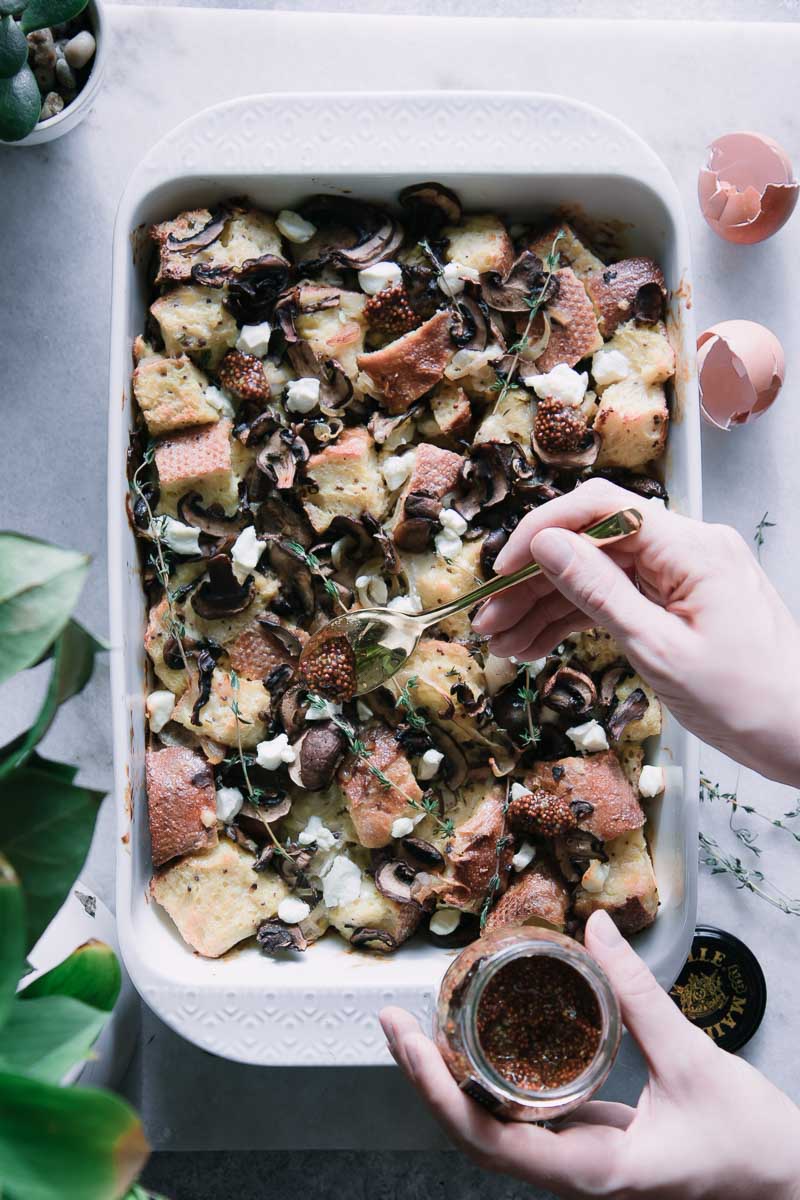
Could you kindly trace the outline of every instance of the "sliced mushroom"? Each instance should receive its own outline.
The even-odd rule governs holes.
[[[513,442],[486,441],[472,446],[460,472],[459,483],[461,494],[456,504],[457,509],[466,520],[471,520],[484,510],[503,502],[513,489],[533,479],[533,470],[518,444]]]
[[[309,314],[340,305],[340,289],[325,285],[304,281],[281,294],[276,303],[274,313],[288,346],[294,345],[300,340],[294,324],[296,317],[301,314]]]
[[[312,572],[304,557],[292,548],[288,542],[280,538],[271,538],[267,544],[267,553],[271,568],[281,581],[281,593],[279,598],[283,603],[287,615],[292,615],[299,620],[309,620],[314,614],[316,607],[316,596]],[[272,606],[278,613],[281,608],[275,600]]]
[[[411,892],[411,885],[417,873],[407,863],[401,860],[383,862],[375,872],[375,884],[379,892],[389,899],[401,904],[416,903]]]
[[[394,448],[411,438],[414,428],[414,421],[422,415],[424,407],[420,404],[414,404],[407,411],[391,416],[385,414],[381,411],[376,412],[370,417],[367,427],[377,445],[389,444],[389,448]],[[395,441],[395,437],[401,440]]]
[[[373,950],[385,953],[391,952],[397,949],[398,944],[395,938],[387,931],[365,926],[355,928],[350,937],[350,944],[356,948]]]
[[[520,682],[516,679],[498,692],[491,702],[492,713],[494,720],[499,727],[504,730],[518,747],[524,747],[529,734],[527,705],[520,695]]]
[[[295,542],[307,550],[311,546],[313,539],[313,532],[304,512],[294,507],[292,495],[286,494],[279,496],[273,494],[264,498],[259,505],[255,518],[256,530],[262,534],[267,534]]]
[[[592,679],[586,674],[567,666],[562,666],[553,673],[547,681],[541,691],[541,699],[551,708],[558,712],[568,714],[572,717],[586,716],[597,702],[597,692]]]
[[[630,666],[619,664],[613,664],[605,669],[600,678],[598,693],[600,703],[607,708],[615,701],[615,691],[620,682],[632,673]]]
[[[177,511],[179,519],[185,524],[199,529],[213,538],[227,538],[235,535],[246,525],[246,515],[238,511],[232,516],[227,516],[221,504],[213,503],[205,510],[202,506],[202,495],[194,490],[183,495],[177,502]]]
[[[239,324],[258,324],[268,319],[273,315],[278,296],[286,289],[291,268],[289,263],[280,256],[267,254],[258,258],[245,261],[228,285],[225,304]]]
[[[352,383],[337,360],[333,359],[320,360],[308,343],[304,341],[297,341],[288,345],[287,353],[294,369],[298,376],[316,378],[320,381],[319,407],[323,413],[330,414],[345,407],[353,395]]]
[[[428,927],[427,936],[434,945],[442,949],[456,949],[468,945],[476,940],[480,935],[480,919],[478,915],[462,910],[459,923],[450,934],[437,934]]]
[[[406,497],[403,508],[403,516],[396,526],[393,535],[395,545],[401,549],[410,552],[420,552],[428,548],[431,543],[442,506],[442,501],[422,492],[410,492]]]
[[[288,429],[278,429],[272,435],[269,441],[257,454],[256,465],[278,491],[288,490],[294,487],[298,468],[309,460],[310,452],[306,442]]]
[[[489,532],[481,546],[480,555],[480,563],[482,572],[487,579],[494,574],[494,564],[500,552],[510,537],[510,532],[502,526]]]
[[[276,409],[270,405],[263,407],[262,402],[244,401],[239,408],[234,434],[243,445],[254,446],[263,441],[266,437],[282,427],[282,422]],[[255,500],[259,497],[253,494],[251,498]]]
[[[308,944],[298,925],[287,925],[279,919],[275,918],[263,922],[258,928],[256,935],[256,940],[264,953],[272,954],[282,951],[290,950],[305,951]]]
[[[645,693],[641,688],[636,688],[623,700],[619,702],[606,722],[607,730],[611,738],[618,741],[627,725],[641,718],[647,710],[649,702]]]
[[[271,793],[263,792],[256,804],[246,799],[237,817],[237,822],[261,842],[267,834],[269,826],[287,815],[291,809],[291,801],[288,795],[279,788]]]
[[[467,284],[463,296],[458,297],[453,303],[454,318],[450,326],[450,338],[461,349],[481,351],[487,347],[490,328],[487,308],[484,303],[470,294],[468,289],[476,286]]]
[[[290,629],[283,625],[276,619],[269,615],[262,615],[257,619],[259,624],[263,627],[266,633],[276,641],[285,652],[293,658],[299,659],[302,649],[302,643],[299,637]]]
[[[212,213],[209,221],[199,230],[194,231],[183,238],[177,238],[171,232],[166,239],[165,246],[168,251],[177,252],[183,254],[192,254],[210,246],[220,237],[231,214],[225,207],[219,207]]]
[[[440,767],[439,775],[451,790],[455,791],[465,783],[467,778],[469,769],[466,757],[460,745],[442,727],[432,723],[429,730],[430,737],[437,749],[444,754],[444,759]]]
[[[537,457],[546,464],[564,470],[578,470],[590,467],[596,462],[601,446],[601,437],[596,431],[589,430],[586,446],[572,451],[565,451],[551,452],[544,450],[533,434],[531,440],[532,448]]]
[[[363,513],[362,519],[363,524],[377,545],[383,557],[382,572],[393,576],[399,574],[401,570],[401,565],[393,542],[390,536],[383,528],[379,521],[371,513]]]
[[[139,485],[137,498],[133,503],[131,511],[132,520],[136,529],[149,534],[150,532],[151,514],[154,513],[159,501],[160,491],[158,484],[152,480]]]
[[[348,197],[319,195],[311,198],[302,206],[301,214],[320,229],[333,228],[334,242],[323,246],[316,259],[303,265],[304,269],[316,268],[324,264],[360,270],[390,257],[402,244],[403,230],[390,214],[371,204]],[[349,245],[342,245],[339,240],[343,227],[353,237]]]
[[[438,849],[427,841],[411,836],[402,839],[401,846],[406,854],[418,867],[422,867],[428,870],[436,870],[443,869],[445,865],[445,859]]]
[[[646,499],[655,498],[668,502],[670,498],[665,487],[659,480],[622,468],[609,467],[592,470],[591,475],[607,479],[632,492]]]
[[[531,299],[541,297],[541,303],[549,303],[556,298],[558,290],[558,277],[550,274],[544,293],[541,293],[548,276],[544,273],[542,260],[533,252],[525,250],[515,261],[504,278],[498,272],[490,271],[480,274],[480,284],[484,300],[491,308],[504,312],[525,312],[530,310]]]
[[[564,877],[570,882],[578,882],[589,864],[592,860],[609,861],[600,841],[588,832],[581,830],[574,830],[565,834],[555,837],[552,843],[555,856]]]
[[[331,721],[313,725],[305,730],[300,739],[295,745],[296,757],[289,769],[290,778],[299,786],[309,791],[321,791],[330,786],[347,749],[347,741],[343,732]]]
[[[415,229],[428,230],[435,234],[445,224],[456,225],[461,221],[462,208],[458,197],[452,190],[437,182],[424,182],[403,188],[397,197],[401,206],[408,214],[410,225]]]
[[[252,603],[255,593],[252,575],[248,575],[243,583],[239,583],[233,571],[230,558],[223,554],[218,554],[209,560],[208,569],[208,578],[201,583],[192,597],[191,604],[197,614],[205,619],[218,619],[235,615],[244,611]]]
[[[217,661],[221,653],[221,648],[215,643],[210,642],[199,651],[196,659],[198,674],[198,695],[192,710],[191,721],[193,725],[201,725],[200,713],[210,696],[213,674]]]
[[[286,689],[279,700],[278,714],[284,730],[290,738],[296,737],[305,726],[305,718],[308,707],[308,702],[305,698],[306,690],[304,686],[297,685]]]

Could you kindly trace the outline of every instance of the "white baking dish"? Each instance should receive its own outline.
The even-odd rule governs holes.
[[[115,229],[109,437],[109,545],[115,769],[119,819],[117,914],[122,952],[131,977],[147,1004],[174,1029],[203,1048],[229,1058],[256,1064],[374,1064],[388,1061],[376,1014],[387,1001],[403,1004],[428,1024],[437,986],[451,956],[422,943],[412,943],[390,958],[355,953],[332,934],[293,962],[274,961],[248,946],[212,962],[193,954],[146,892],[151,869],[143,771],[145,658],[142,646],[145,611],[135,545],[125,514],[125,454],[131,418],[130,379],[132,338],[143,329],[147,290],[141,254],[137,253],[146,225],[185,208],[244,193],[269,210],[292,206],[308,193],[345,188],[357,196],[392,202],[405,184],[434,178],[456,189],[468,209],[497,209],[515,217],[544,214],[566,204],[624,228],[624,250],[650,254],[661,263],[674,294],[671,313],[681,359],[665,475],[675,508],[696,516],[700,511],[700,452],[687,232],[676,187],[662,163],[632,131],[604,113],[565,98],[533,94],[256,95],[210,109],[184,123],[154,147],[136,169],[121,200]],[[667,716],[659,759],[675,765],[666,797],[651,804],[649,829],[662,903],[656,924],[635,940],[638,948],[665,987],[671,985],[686,957],[695,921],[698,757],[694,740]]]

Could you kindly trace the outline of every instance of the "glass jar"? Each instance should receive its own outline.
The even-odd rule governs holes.
[[[505,1120],[540,1122],[562,1117],[590,1098],[606,1080],[619,1048],[622,1027],[619,1005],[606,974],[579,943],[557,932],[537,927],[508,927],[486,934],[462,951],[446,972],[440,990],[434,1027],[435,1040],[449,1068],[463,1090]],[[557,1086],[523,1086],[500,1071],[479,1034],[479,1022],[488,1005],[504,994],[504,982],[499,973],[515,961],[537,956],[553,960],[572,968],[580,980],[558,967],[545,968],[552,983],[554,972],[590,1004],[593,1018],[590,1028],[597,1045],[587,1061],[576,1057],[575,1075]],[[543,1006],[548,1001],[547,980],[542,979],[539,1000]],[[522,1013],[519,1034],[524,1039],[526,1027]],[[565,1036],[570,1036],[570,1025],[563,1025]],[[530,993],[530,1002],[536,1007],[536,997]],[[572,1067],[567,1067],[564,1074],[571,1075]],[[490,993],[485,989],[494,980]],[[506,973],[509,985],[513,975]]]

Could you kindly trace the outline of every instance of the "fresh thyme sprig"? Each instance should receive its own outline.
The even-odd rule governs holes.
[[[294,553],[304,561],[309,568],[321,581],[326,592],[340,607],[342,611],[346,612],[346,607],[341,598],[334,582],[325,575],[323,566],[317,556],[304,548],[301,544],[288,538],[286,544]]]
[[[791,898],[775,885],[767,881],[762,871],[745,867],[740,858],[724,853],[713,838],[701,832],[699,836],[701,862],[710,869],[712,875],[727,874],[736,880],[737,887],[751,892],[788,915],[800,915],[800,899]]]
[[[757,558],[761,562],[761,551],[765,543],[765,530],[776,527],[776,523],[768,520],[768,511],[766,511],[756,527],[753,539],[756,547]]]
[[[412,728],[419,731],[423,731],[427,729],[429,723],[427,718],[415,705],[410,693],[419,680],[417,675],[410,677],[401,689],[397,699],[398,705],[405,711],[407,724]]]
[[[543,282],[536,295],[527,296],[526,300],[529,310],[527,321],[523,332],[518,341],[509,348],[513,358],[500,384],[495,408],[504,400],[511,387],[518,368],[521,355],[530,343],[530,333],[536,317],[541,309],[552,277],[559,265],[559,255],[556,249],[558,242],[565,236],[563,230],[559,230],[552,242],[550,250],[545,259],[546,274]]]
[[[731,830],[738,839],[758,857],[761,853],[761,848],[757,844],[758,835],[748,828],[734,825],[735,814],[739,811],[745,814],[756,817],[775,828],[785,831],[794,840],[800,843],[800,832],[787,825],[785,821],[800,817],[800,799],[794,810],[782,814],[784,819],[772,817],[760,811],[753,806],[740,801],[736,792],[722,792],[718,783],[713,783],[705,776],[700,777],[700,802],[711,802],[719,800],[729,804],[731,809],[729,823]]]
[[[241,714],[239,703],[239,678],[237,672],[231,667],[230,674],[230,679],[233,696],[230,707],[235,719],[237,747],[237,755],[244,779],[248,800],[257,806],[264,790],[254,787],[249,775],[246,758],[243,749],[241,735],[241,724],[251,724]],[[270,838],[277,852],[288,859],[292,858],[282,845],[273,830],[270,822],[264,822]]]
[[[526,747],[538,745],[541,740],[541,732],[539,726],[535,725],[531,706],[538,698],[538,691],[531,688],[530,666],[526,664],[524,668],[525,684],[518,689],[518,695],[525,703],[528,731],[522,735],[521,740]]]

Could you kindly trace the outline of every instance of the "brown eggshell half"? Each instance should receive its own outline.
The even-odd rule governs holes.
[[[708,149],[708,160],[698,177],[698,197],[702,213],[709,226],[725,240],[739,244],[753,244],[767,239],[779,230],[790,217],[797,202],[800,186],[795,179],[789,157],[779,144],[767,136],[752,132],[738,132],[725,135],[712,142]]]
[[[723,430],[750,422],[765,412],[776,398],[785,379],[785,361],[782,346],[773,333],[764,326],[751,321],[733,320],[718,323],[702,333],[697,342],[697,363],[703,415],[710,423]]]

